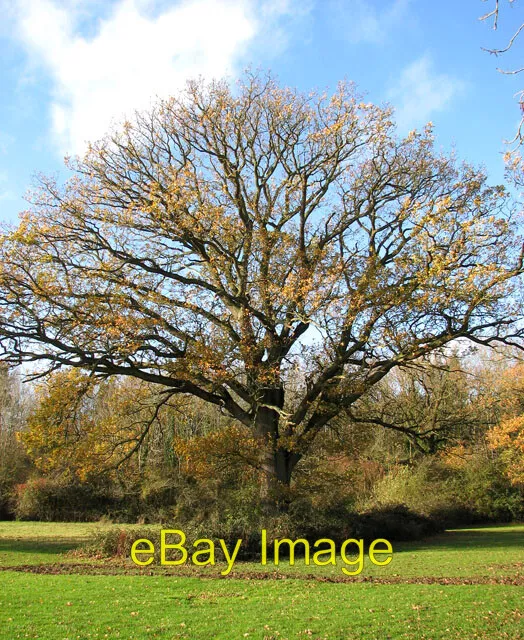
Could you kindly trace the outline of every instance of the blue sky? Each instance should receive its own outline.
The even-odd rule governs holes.
[[[25,205],[23,198],[35,173],[63,173],[63,155],[84,152],[86,141],[101,137],[110,125],[135,109],[147,108],[154,96],[174,93],[188,77],[238,76],[247,66],[272,70],[284,84],[304,89],[333,88],[340,79],[353,80],[370,101],[393,105],[401,133],[433,121],[438,144],[447,150],[454,147],[459,157],[485,166],[493,183],[503,182],[503,140],[513,137],[520,117],[515,94],[520,88],[521,77],[498,74],[496,68],[522,67],[523,42],[517,42],[512,51],[496,59],[480,47],[503,47],[524,17],[524,1],[502,2],[498,30],[478,18],[493,8],[495,0],[205,0],[0,0],[2,19],[0,26],[0,221],[14,222]]]

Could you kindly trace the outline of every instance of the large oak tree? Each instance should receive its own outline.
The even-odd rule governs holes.
[[[130,375],[163,386],[166,396],[189,393],[216,405],[252,430],[264,453],[262,467],[266,485],[289,484],[294,467],[329,421],[355,402],[392,370],[462,337],[484,343],[520,341],[519,277],[523,269],[522,248],[503,187],[488,187],[483,172],[435,150],[430,128],[398,138],[389,110],[362,102],[350,84],[342,84],[334,95],[306,94],[280,86],[273,78],[247,75],[241,84],[190,82],[185,92],[161,102],[91,147],[84,158],[70,162],[75,175],[63,186],[43,177],[17,227],[1,237],[0,297],[2,358],[9,363],[30,362],[45,370],[76,366],[102,376]]]

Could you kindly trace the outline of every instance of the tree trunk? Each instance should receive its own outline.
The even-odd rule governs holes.
[[[263,510],[267,513],[278,513],[286,510],[289,502],[289,490],[292,473],[301,456],[297,453],[278,446],[280,411],[283,405],[284,395],[283,389],[278,387],[264,389],[263,397],[256,414],[255,425],[256,434],[263,440],[265,450],[262,465],[261,488],[261,501]]]

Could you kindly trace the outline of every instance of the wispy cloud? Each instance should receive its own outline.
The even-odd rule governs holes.
[[[150,0],[116,0],[109,11],[106,5],[96,22],[92,20],[86,28],[86,0],[19,0],[15,19],[18,37],[32,57],[33,64],[42,65],[52,79],[51,122],[53,138],[63,153],[82,153],[87,141],[97,139],[107,131],[113,119],[119,119],[136,109],[148,108],[153,97],[171,93],[183,84],[189,76],[220,77],[235,71],[248,47],[261,33],[268,34],[280,18],[292,16],[296,0],[187,0],[180,2],[154,2]],[[281,47],[283,34],[275,29]]]
[[[388,97],[395,108],[397,124],[401,130],[407,130],[425,124],[436,113],[444,110],[450,105],[452,101],[464,91],[465,85],[461,80],[446,73],[439,73],[429,55],[424,55],[404,68],[398,80],[388,93]]]
[[[348,40],[354,44],[362,44],[366,43],[377,44],[385,41],[393,31],[405,17],[410,0],[396,0],[387,3],[382,0],[353,0],[349,2],[345,0],[335,0],[333,8],[332,18],[338,29],[343,31]]]

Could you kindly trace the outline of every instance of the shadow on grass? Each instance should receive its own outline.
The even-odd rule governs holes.
[[[521,548],[524,554],[524,525],[515,527],[509,526],[464,529],[456,530],[449,530],[443,533],[418,542],[398,543],[395,547],[395,552],[429,550],[433,549],[454,550],[488,549],[510,547]]]
[[[73,540],[61,539],[57,541],[46,539],[28,539],[6,538],[0,538],[0,553],[4,553],[15,554],[19,553],[28,554],[34,554],[57,555],[68,551],[79,546],[80,543],[78,539]]]

